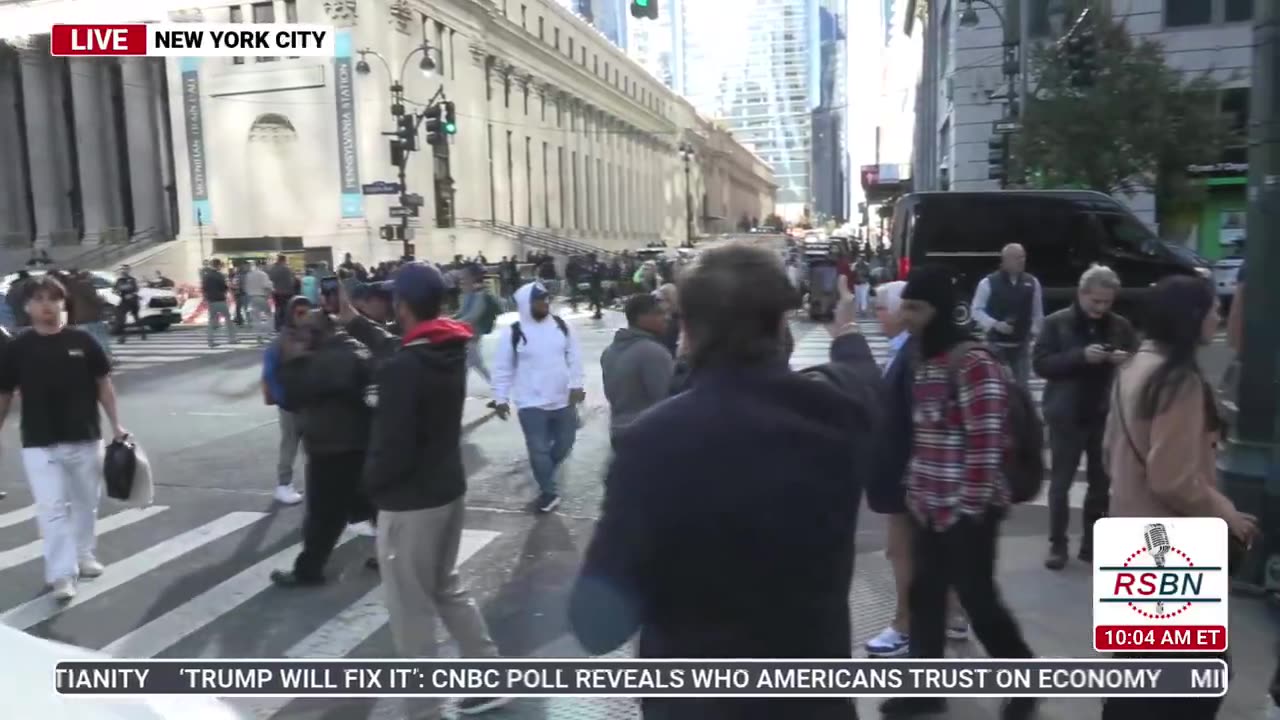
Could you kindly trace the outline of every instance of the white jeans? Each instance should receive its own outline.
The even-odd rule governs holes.
[[[88,441],[22,449],[22,458],[28,482],[37,507],[37,519],[43,542],[46,582],[51,583],[64,578],[76,578],[79,573],[79,560],[93,557],[96,544],[95,526],[102,481],[102,441]]]
[[[868,307],[870,285],[865,283],[857,284],[854,286],[855,293],[856,308],[859,313],[867,313]]]

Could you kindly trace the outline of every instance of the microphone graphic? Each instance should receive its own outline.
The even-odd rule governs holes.
[[[1165,557],[1171,548],[1166,529],[1163,524],[1156,523],[1147,525],[1144,529],[1144,541],[1148,552],[1154,561],[1156,566],[1160,568],[1165,567]],[[1156,602],[1156,614],[1162,614],[1164,610],[1164,602]]]

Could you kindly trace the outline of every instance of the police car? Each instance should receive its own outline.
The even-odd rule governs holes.
[[[171,289],[149,287],[139,278],[139,317],[150,332],[160,332],[181,321],[181,313],[176,293]],[[114,318],[114,309],[120,300],[113,289],[116,276],[106,272],[90,271],[91,278],[98,295],[104,303],[104,319],[109,321]],[[0,293],[7,296],[12,283],[18,278],[17,274],[11,274],[0,280]],[[47,271],[41,269],[34,269],[28,271],[33,278],[42,275]]]

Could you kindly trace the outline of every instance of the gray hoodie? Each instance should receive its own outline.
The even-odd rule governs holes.
[[[628,424],[644,411],[669,396],[674,364],[671,354],[655,335],[638,329],[626,328],[617,331],[613,341],[601,356],[604,391],[611,408],[611,430],[616,430]]]

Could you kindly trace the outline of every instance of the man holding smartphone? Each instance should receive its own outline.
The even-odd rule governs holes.
[[[1087,489],[1083,509],[1083,536],[1078,558],[1085,563],[1092,562],[1092,524],[1108,512],[1110,481],[1103,464],[1102,438],[1109,407],[1109,390],[1116,367],[1126,361],[1137,348],[1137,337],[1129,321],[1110,311],[1121,282],[1112,269],[1095,264],[1080,277],[1076,303],[1047,317],[1033,350],[1033,368],[1046,382],[1042,403],[1044,417],[1049,429],[1051,455],[1049,552],[1044,565],[1051,570],[1061,570],[1069,560],[1066,535],[1069,516],[1069,497],[1082,453],[1086,456]]]

